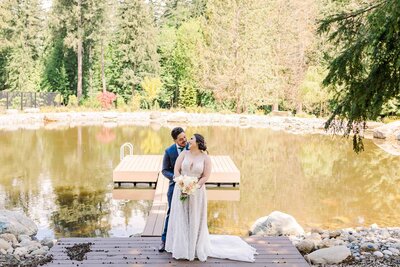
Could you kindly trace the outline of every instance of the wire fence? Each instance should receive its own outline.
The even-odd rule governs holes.
[[[26,108],[37,108],[45,106],[58,106],[60,105],[59,94],[54,92],[0,92],[0,109],[18,109],[23,110]]]

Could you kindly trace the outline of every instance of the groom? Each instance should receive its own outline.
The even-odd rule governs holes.
[[[164,230],[161,237],[162,241],[160,245],[159,250],[161,252],[165,251],[165,244],[167,232],[169,218],[170,210],[175,183],[173,180],[174,176],[174,168],[176,160],[178,156],[185,148],[187,144],[187,139],[184,130],[180,127],[176,127],[171,131],[171,135],[174,141],[174,144],[167,148],[164,155],[163,159],[162,172],[163,175],[170,180],[169,187],[167,195],[168,203],[168,209],[166,217]]]

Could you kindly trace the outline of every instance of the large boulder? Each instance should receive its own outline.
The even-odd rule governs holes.
[[[14,246],[16,246],[18,243],[18,241],[16,237],[12,234],[8,233],[3,233],[5,234],[0,234],[0,239],[3,239]]]
[[[4,239],[0,239],[0,249],[2,249],[6,251],[12,247],[10,243],[9,243],[5,240]]]
[[[375,139],[377,138],[373,139],[373,143],[380,148],[386,152],[393,155],[398,156],[400,155],[400,142],[392,139],[387,140]]]
[[[375,138],[381,139],[385,139],[389,138],[391,139],[395,139],[397,134],[400,132],[400,121],[396,121],[391,123],[385,124],[383,125],[374,129],[373,136]]]
[[[297,222],[293,216],[277,211],[273,211],[270,215],[263,217],[259,218],[253,225],[250,230],[250,234],[255,235],[267,235],[271,236],[284,235],[304,235],[304,230]]]
[[[35,223],[30,219],[21,213],[12,211],[4,210],[0,210],[0,234],[7,233],[13,234],[15,236],[23,235],[27,235],[31,236],[37,233],[38,229]]]
[[[334,247],[326,248],[317,250],[305,256],[305,258],[314,264],[337,264],[343,261],[348,257],[352,255],[350,249],[345,246],[336,246]]]

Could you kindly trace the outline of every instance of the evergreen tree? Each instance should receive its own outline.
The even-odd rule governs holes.
[[[0,77],[5,83],[5,88],[10,90],[31,91],[35,91],[39,89],[41,72],[41,60],[43,45],[43,35],[41,30],[44,25],[44,15],[41,9],[41,4],[39,0],[20,1],[16,1],[5,0],[0,2],[0,13],[1,17],[0,24],[0,49],[1,63],[4,67],[1,71]]]
[[[119,21],[118,25],[117,38],[113,60],[116,60],[115,65],[119,67],[119,71],[120,75],[118,81],[121,88],[121,93],[125,95],[130,94],[134,94],[138,86],[145,76],[151,77],[157,75],[159,70],[159,66],[157,50],[157,30],[154,24],[153,15],[148,4],[142,0],[127,0],[119,3],[118,14]]]
[[[160,75],[162,79],[163,87],[161,93],[160,92],[161,98],[161,106],[171,107],[175,105],[178,101],[178,85],[176,79],[177,78],[174,57],[174,53],[176,46],[176,30],[174,27],[164,26],[160,30],[158,41],[158,52],[160,56]]]
[[[206,8],[207,0],[166,0],[165,5],[161,19],[161,23],[164,27],[166,25],[170,27],[178,28],[185,22],[192,18],[199,18],[205,14]]]
[[[331,116],[325,124],[326,128],[344,126],[345,134],[355,133],[353,143],[356,152],[363,150],[362,137],[362,131],[365,126],[365,120],[376,119],[380,114],[384,105],[394,99],[400,99],[400,27],[400,0],[386,0],[384,1],[373,1],[357,9],[329,16],[321,21],[319,31],[327,34],[328,41],[332,44],[333,49],[329,66],[329,71],[323,83],[336,88],[336,95],[334,99],[336,106]]]
[[[173,56],[175,76],[176,83],[179,89],[179,105],[183,107],[190,107],[197,106],[197,95],[199,88],[198,82],[200,62],[200,55],[204,40],[201,27],[199,21],[196,19],[192,19],[182,24],[177,31],[176,47],[175,47]]]
[[[55,0],[53,4],[53,13],[52,20],[56,29],[65,32],[64,43],[68,48],[71,48],[75,51],[77,60],[77,70],[76,93],[78,100],[82,97],[84,86],[83,80],[84,76],[84,70],[89,70],[89,66],[84,68],[84,63],[92,64],[93,57],[91,53],[93,50],[93,46],[98,36],[98,31],[103,19],[105,0],[74,0],[70,1],[62,0]],[[88,71],[89,77],[87,77],[89,86],[92,83],[91,80],[90,72]]]
[[[65,65],[66,60],[64,54],[67,49],[64,46],[63,39],[59,37],[55,37],[52,40],[52,47],[50,47],[50,53],[47,57],[45,61],[45,67],[43,76],[42,87],[47,91],[56,91],[62,94],[64,99],[68,99],[68,96],[72,94],[74,87],[71,88],[70,83],[70,78],[67,74],[67,69]],[[72,69],[75,70],[75,68]]]

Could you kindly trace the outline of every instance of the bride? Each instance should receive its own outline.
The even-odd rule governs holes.
[[[203,136],[195,133],[189,142],[189,150],[183,151],[179,156],[176,162],[174,172],[175,177],[185,175],[198,177],[198,188],[195,194],[189,195],[187,199],[183,201],[180,200],[181,192],[178,186],[175,186],[173,194],[165,247],[166,251],[171,252],[173,257],[177,259],[182,259],[193,260],[197,258],[201,261],[206,261],[208,257],[237,260],[241,261],[254,262],[254,255],[257,254],[255,249],[249,245],[240,238],[236,236],[220,235],[210,235],[208,230],[207,221],[207,202],[205,184],[209,177],[211,172],[211,162],[210,158],[205,152],[207,148]]]

